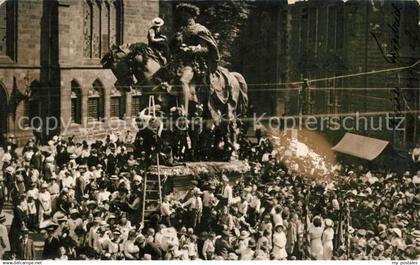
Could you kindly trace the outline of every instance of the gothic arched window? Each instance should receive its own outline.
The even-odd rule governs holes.
[[[93,4],[90,0],[86,0],[84,3],[83,10],[83,37],[84,35],[83,51],[84,57],[89,58],[93,57],[92,56],[92,49],[93,27]]]
[[[85,0],[83,11],[84,13],[83,17],[84,21],[84,57],[89,58],[100,58],[107,52],[112,45],[120,45],[123,43],[124,9],[122,0]]]
[[[141,97],[142,95],[140,91],[136,89],[136,90],[133,91],[132,98],[132,106],[131,104],[132,111],[131,109],[132,116],[136,116],[140,113],[142,109],[141,102]]]
[[[115,44],[118,45],[122,45],[124,40],[124,4],[123,0],[115,0],[114,4],[115,12]]]
[[[93,84],[89,91],[88,100],[88,119],[92,121],[92,120],[97,121],[102,121],[104,117],[104,89],[102,83],[98,80],[96,80]]]
[[[71,118],[73,123],[81,124],[81,105],[82,103],[81,90],[80,86],[77,81],[73,80],[71,83]]]
[[[16,47],[17,21],[17,0],[0,0],[0,59],[2,57],[16,62]]]
[[[123,94],[115,88],[111,92],[110,109],[111,118],[116,118],[123,119],[125,114],[125,95]]]

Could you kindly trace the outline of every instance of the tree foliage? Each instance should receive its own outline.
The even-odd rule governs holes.
[[[221,57],[221,65],[228,67],[231,62],[233,44],[240,34],[243,27],[247,21],[250,11],[250,6],[246,1],[230,0],[226,0],[222,1],[206,1],[188,2],[199,7],[201,13],[198,19],[198,22],[206,26],[216,37],[218,41]]]

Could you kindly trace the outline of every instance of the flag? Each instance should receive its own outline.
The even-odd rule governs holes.
[[[19,103],[23,100],[27,98],[24,94],[21,93],[17,87],[17,81],[15,76],[13,79],[13,88],[8,104],[8,110],[9,114],[12,114],[14,119],[15,119],[16,115],[16,110]]]

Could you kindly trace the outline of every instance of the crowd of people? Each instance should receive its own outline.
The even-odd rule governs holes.
[[[360,166],[341,166],[334,179],[318,181],[307,178],[294,167],[281,162],[273,153],[273,146],[268,138],[262,137],[257,144],[243,138],[241,144],[241,159],[248,160],[252,170],[245,174],[226,173],[191,176],[191,187],[181,196],[170,190],[164,193],[162,204],[142,223],[142,214],[144,178],[149,166],[143,152],[131,153],[132,137],[112,135],[103,140],[89,143],[71,138],[55,137],[45,146],[30,140],[19,150],[11,137],[5,146],[0,181],[0,259],[25,259],[83,260],[94,259],[129,260],[275,260],[420,259],[420,172],[407,172],[401,175],[385,171],[370,171]],[[13,204],[13,219],[9,229],[5,227],[6,217],[3,208],[5,203]],[[41,256],[37,256],[35,246],[36,235],[42,235],[44,242]]]

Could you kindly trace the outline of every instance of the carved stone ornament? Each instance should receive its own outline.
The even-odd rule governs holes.
[[[93,87],[92,86],[89,90],[89,97],[99,97],[99,93],[98,90]]]
[[[122,95],[121,94],[119,90],[117,90],[114,86],[111,91],[111,95],[114,97],[118,97]]]

